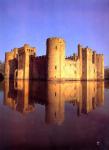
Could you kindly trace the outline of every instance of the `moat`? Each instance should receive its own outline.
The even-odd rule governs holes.
[[[86,150],[109,150],[109,87],[109,82],[99,81],[100,82],[92,81],[84,82],[79,81],[69,82],[52,82],[36,81],[20,80],[14,81],[10,80],[6,80],[0,83],[0,145],[1,149],[23,149],[51,149]]]

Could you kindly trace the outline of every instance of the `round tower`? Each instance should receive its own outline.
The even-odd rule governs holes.
[[[59,38],[48,38],[46,43],[47,49],[46,51],[47,55],[47,80],[58,80],[62,79],[64,74],[63,71],[64,73],[64,69],[65,53],[65,41],[63,39]]]

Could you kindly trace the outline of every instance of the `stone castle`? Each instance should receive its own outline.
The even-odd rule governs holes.
[[[73,54],[73,56],[67,57],[65,55],[65,42],[63,39],[59,38],[48,38],[46,44],[46,55],[42,56],[36,56],[36,48],[32,47],[31,48],[28,44],[24,44],[24,46],[20,48],[15,48],[10,52],[6,52],[5,57],[5,78],[10,79],[31,79],[52,80],[103,80],[104,78],[104,58],[103,54],[98,54],[94,51],[93,51],[89,48],[88,47],[84,48],[80,45],[78,45],[78,54]]]

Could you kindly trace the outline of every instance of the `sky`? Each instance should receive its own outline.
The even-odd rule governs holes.
[[[109,0],[0,0],[0,60],[4,61],[5,57],[5,52],[10,50],[16,47],[22,47],[26,43],[31,44],[29,45],[37,48],[37,56],[46,54],[46,39],[49,37],[60,37],[65,39],[66,43],[66,56],[69,56],[76,52],[77,52],[77,44],[79,43],[85,47],[87,46],[92,49],[97,51],[99,53],[103,53],[105,60],[105,66],[109,66]]]

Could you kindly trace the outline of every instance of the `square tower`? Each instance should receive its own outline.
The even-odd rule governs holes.
[[[31,70],[30,65],[31,61],[31,57],[35,57],[36,53],[36,48],[32,47],[31,48],[28,44],[24,44],[24,46],[18,49],[18,70],[16,70],[16,78],[19,79],[30,79],[30,74]]]

